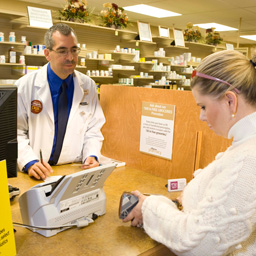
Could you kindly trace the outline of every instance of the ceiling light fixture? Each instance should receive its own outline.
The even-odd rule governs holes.
[[[203,24],[194,24],[194,26],[198,26],[198,27],[206,29],[215,28],[215,31],[220,31],[218,32],[225,31],[234,31],[238,30],[238,29],[231,27],[223,25],[216,23],[205,23]]]
[[[256,41],[256,35],[246,35],[245,36],[241,36],[239,37],[247,39],[251,40]]]
[[[172,16],[180,16],[181,14],[173,12],[158,8],[143,4],[138,4],[140,5],[135,5],[131,6],[123,7],[126,11],[129,11],[137,13],[142,14],[159,18],[171,17]]]

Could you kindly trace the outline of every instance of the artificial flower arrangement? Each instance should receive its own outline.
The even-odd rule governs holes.
[[[193,27],[193,23],[189,22],[188,24],[187,22],[187,27],[184,31],[184,40],[187,41],[192,41],[196,42],[202,38],[202,36],[198,26],[197,25],[194,29]]]
[[[128,24],[128,17],[126,13],[124,13],[124,9],[116,4],[114,3],[106,3],[102,5],[104,6],[103,7],[108,9],[106,9],[102,10],[101,13],[104,26],[116,28],[126,28]]]
[[[91,14],[88,9],[88,4],[86,0],[69,0],[63,10],[59,11],[60,15],[60,19],[61,19],[74,22],[79,22],[83,23],[85,22],[89,22],[91,18],[90,19]]]
[[[221,37],[219,32],[215,31],[215,28],[211,28],[206,30],[206,34],[207,34],[205,38],[207,44],[214,45],[220,44],[223,40]]]

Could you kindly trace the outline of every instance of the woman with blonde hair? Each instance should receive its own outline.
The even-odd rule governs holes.
[[[213,162],[203,169],[197,170],[194,175],[194,179],[190,181],[184,190],[182,196],[183,211],[179,211],[176,205],[170,200],[162,196],[145,196],[138,191],[132,193],[139,198],[139,202],[130,214],[126,217],[125,222],[130,221],[132,226],[143,226],[147,234],[157,241],[165,245],[177,255],[198,256],[223,255],[256,256],[256,69],[256,55],[250,61],[242,54],[237,51],[225,50],[206,57],[192,74],[191,89],[197,105],[201,108],[200,119],[206,122],[215,133],[229,139],[233,138],[232,145],[224,152],[218,154]]]

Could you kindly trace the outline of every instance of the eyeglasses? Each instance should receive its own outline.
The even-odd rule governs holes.
[[[233,90],[238,94],[241,92],[236,88],[232,88],[233,86],[229,83],[225,81],[215,77],[211,76],[198,72],[195,70],[193,70],[191,77],[191,79],[195,77],[195,76],[200,77],[211,80],[219,82],[227,85],[233,89],[231,90]]]
[[[51,51],[53,51],[59,55],[63,57],[66,57],[68,55],[69,51],[69,50],[65,48],[63,48],[55,50],[51,49]],[[76,56],[80,53],[81,49],[77,47],[76,48],[72,48],[70,51],[70,53],[74,56]]]

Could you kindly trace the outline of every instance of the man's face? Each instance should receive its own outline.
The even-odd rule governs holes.
[[[57,75],[62,79],[64,79],[74,72],[74,70],[78,61],[78,55],[76,54],[72,54],[72,51],[77,48],[77,40],[74,34],[72,32],[71,34],[67,36],[63,35],[58,31],[57,31],[53,33],[52,37],[55,43],[52,50],[46,49],[44,51],[46,59],[50,62],[51,68],[54,72]],[[68,51],[67,55],[64,53]]]

